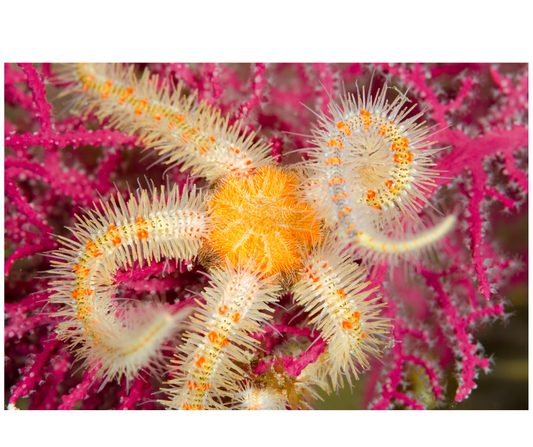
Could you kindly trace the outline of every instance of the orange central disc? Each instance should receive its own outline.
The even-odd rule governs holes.
[[[214,226],[210,236],[210,242],[213,249],[223,257],[227,256],[235,265],[240,261],[253,260],[255,267],[259,267],[264,274],[274,274],[280,272],[287,272],[298,267],[300,260],[299,247],[316,240],[320,234],[319,224],[311,207],[297,198],[296,189],[299,179],[295,173],[271,166],[267,166],[260,169],[250,177],[244,178],[235,175],[227,177],[213,196],[209,204],[210,215],[214,222]]]

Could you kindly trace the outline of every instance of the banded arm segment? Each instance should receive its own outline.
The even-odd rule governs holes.
[[[231,125],[228,118],[223,118],[220,111],[209,106],[204,102],[196,103],[196,91],[188,97],[183,95],[181,83],[171,91],[169,85],[164,82],[160,85],[158,77],[146,70],[138,80],[131,66],[128,70],[119,64],[69,64],[62,68],[58,82],[67,83],[63,94],[77,94],[76,108],[86,112],[94,110],[100,119],[110,117],[110,125],[121,130],[138,133],[147,147],[153,147],[169,167],[180,165],[182,171],[192,166],[192,174],[205,176],[210,181],[229,173],[238,174],[246,177],[271,159],[269,145],[254,141],[256,136],[253,132],[245,132],[240,121]]]
[[[381,350],[386,343],[384,339],[388,334],[390,325],[388,319],[380,318],[379,314],[383,304],[377,303],[378,298],[367,299],[375,289],[366,289],[370,282],[363,283],[364,270],[350,260],[349,256],[339,254],[342,249],[331,239],[326,239],[319,244],[304,258],[301,278],[294,288],[294,297],[296,302],[304,307],[310,318],[309,325],[315,325],[328,345],[327,349],[322,358],[327,360],[325,368],[321,368],[322,374],[321,380],[325,381],[328,374],[331,378],[334,390],[343,385],[343,375],[352,386],[351,377],[353,374],[357,380],[359,371],[369,369],[369,355],[380,356]]]
[[[244,373],[234,362],[248,363],[247,354],[260,342],[248,335],[260,331],[263,324],[272,317],[266,312],[271,312],[268,304],[277,301],[280,287],[273,283],[273,276],[268,280],[260,279],[260,274],[249,265],[234,267],[228,261],[225,267],[213,270],[210,275],[211,285],[204,293],[205,304],[199,302],[199,311],[191,318],[193,328],[197,331],[186,333],[187,341],[175,363],[180,371],[177,378],[169,382],[170,388],[166,390],[171,400],[160,402],[170,408],[184,410],[225,409],[224,405],[214,397],[232,397],[240,390],[235,383],[243,378]]]
[[[161,258],[190,259],[196,255],[210,228],[210,220],[204,206],[204,198],[193,189],[189,194],[186,190],[181,196],[176,185],[167,196],[162,186],[160,196],[155,189],[151,198],[146,190],[141,190],[126,203],[120,195],[106,203],[100,202],[102,211],[95,209],[82,218],[76,216],[79,221],[71,231],[77,240],[60,237],[63,247],[53,254],[53,270],[49,271],[58,278],[52,285],[51,302],[64,304],[58,315],[66,319],[58,325],[57,331],[61,340],[70,340],[78,359],[85,359],[86,365],[101,364],[99,375],[104,375],[107,381],[125,376],[130,382],[142,368],[153,370],[161,366],[164,344],[177,338],[176,329],[183,324],[185,310],[173,314],[168,307],[156,303],[151,305],[129,304],[115,298],[116,289],[115,275],[120,267],[133,268],[135,260],[142,266],[143,262],[159,262]]]

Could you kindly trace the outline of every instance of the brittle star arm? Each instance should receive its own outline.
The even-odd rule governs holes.
[[[196,99],[197,91],[187,97],[182,94],[183,87],[181,83],[171,91],[168,83],[164,82],[159,87],[159,79],[146,70],[140,79],[136,78],[132,67],[126,69],[118,64],[75,64],[63,66],[58,82],[69,83],[63,93],[79,95],[75,107],[86,112],[96,109],[96,115],[101,119],[109,117],[111,126],[124,131],[137,132],[145,145],[154,148],[169,167],[180,165],[182,171],[192,166],[192,175],[203,175],[210,181],[229,173],[236,173],[247,176],[270,160],[270,146],[259,142],[254,142],[255,132],[245,132],[241,121],[230,125],[228,117],[222,118],[220,110],[210,107],[204,102],[197,103]]]
[[[268,314],[270,303],[277,301],[281,289],[272,276],[265,280],[260,277],[261,273],[251,267],[251,264],[234,266],[227,260],[225,266],[211,270],[209,277],[212,285],[203,292],[205,303],[198,302],[199,309],[191,319],[196,332],[185,334],[188,339],[175,363],[182,372],[177,378],[167,383],[171,386],[166,390],[171,400],[160,402],[171,408],[182,410],[225,409],[214,397],[233,397],[233,393],[239,390],[237,383],[245,374],[234,362],[248,363],[247,354],[260,342],[249,335],[261,330],[261,325],[273,316]]]
[[[65,305],[58,314],[65,319],[57,328],[60,339],[72,340],[71,347],[76,347],[76,355],[90,365],[101,364],[99,373],[108,381],[125,375],[129,382],[143,368],[156,369],[162,364],[162,351],[166,342],[175,341],[177,328],[183,324],[185,310],[173,313],[164,305],[143,306],[124,303],[114,297],[116,291],[115,276],[119,268],[134,268],[135,260],[142,266],[143,262],[159,262],[161,258],[190,259],[196,255],[210,227],[210,220],[204,206],[204,197],[193,189],[190,193],[185,190],[181,196],[176,185],[167,196],[162,186],[159,197],[156,189],[151,200],[146,190],[141,190],[126,203],[120,195],[106,203],[101,202],[102,212],[95,208],[82,218],[76,216],[80,222],[71,230],[76,240],[60,237],[64,246],[54,253],[51,273],[59,278],[52,283],[53,294],[50,301]]]
[[[302,185],[302,190],[315,204],[319,215],[327,220],[331,226],[335,227],[340,237],[348,239],[358,250],[360,256],[367,258],[391,258],[397,255],[427,250],[451,230],[456,220],[454,215],[448,216],[432,228],[407,237],[397,230],[406,219],[420,225],[419,211],[429,203],[426,195],[437,186],[434,180],[441,173],[433,169],[432,157],[439,149],[428,149],[434,142],[428,141],[428,128],[415,121],[422,116],[425,110],[410,118],[405,118],[414,107],[402,109],[407,97],[403,95],[397,97],[390,105],[386,100],[386,87],[374,98],[357,93],[357,98],[350,94],[341,99],[341,105],[330,103],[330,116],[321,115],[318,127],[314,129],[314,147],[310,148],[311,160],[305,164],[314,172]]]

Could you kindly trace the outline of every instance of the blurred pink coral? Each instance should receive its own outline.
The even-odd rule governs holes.
[[[422,409],[445,403],[445,386],[454,360],[458,385],[454,399],[460,403],[475,389],[479,370],[489,371],[490,362],[474,335],[482,323],[505,317],[505,299],[498,291],[519,272],[521,262],[504,254],[489,228],[495,209],[514,215],[527,209],[528,74],[526,65],[452,64],[378,64],[374,65],[286,64],[221,65],[217,64],[148,64],[151,71],[175,82],[181,78],[190,89],[198,89],[199,97],[229,113],[233,121],[243,118],[246,124],[273,145],[273,152],[285,165],[299,159],[294,150],[306,147],[308,131],[316,119],[308,109],[326,111],[330,96],[337,97],[343,87],[352,92],[356,78],[360,84],[385,80],[403,92],[410,85],[409,95],[422,107],[430,102],[426,120],[439,131],[435,138],[444,149],[436,159],[436,168],[442,172],[432,203],[441,210],[455,211],[461,223],[433,264],[411,266],[408,279],[402,269],[391,270],[385,263],[374,267],[369,278],[380,287],[381,298],[388,303],[384,316],[394,319],[394,344],[387,349],[382,363],[374,359],[364,382],[364,406],[375,409],[398,408]],[[146,172],[150,162],[141,158],[137,137],[102,126],[92,115],[87,120],[58,112],[69,105],[53,99],[59,88],[49,83],[54,75],[54,65],[5,64],[5,192],[5,271],[6,319],[5,331],[6,379],[9,404],[21,406],[19,398],[29,396],[28,409],[71,409],[79,401],[83,409],[160,408],[151,395],[161,385],[161,378],[138,377],[132,385],[109,383],[99,392],[102,381],[94,378],[97,366],[81,374],[66,346],[55,338],[54,327],[57,322],[48,315],[53,305],[43,306],[48,297],[48,278],[42,272],[49,268],[49,259],[40,255],[58,246],[52,233],[67,236],[64,226],[74,226],[74,213],[103,197],[107,200],[116,188],[124,193],[146,175],[158,184],[165,168],[158,166]],[[262,337],[266,356],[254,367],[253,374],[262,374],[279,359],[288,375],[295,378],[326,349],[318,333],[299,327],[298,309],[292,309],[291,296],[285,296],[275,314],[274,323]],[[125,297],[137,298],[156,293],[177,308],[190,304],[207,282],[197,267],[163,263],[116,274]],[[293,356],[275,349],[290,339],[317,342],[303,355]],[[169,172],[171,182],[183,185],[188,177],[176,169]]]

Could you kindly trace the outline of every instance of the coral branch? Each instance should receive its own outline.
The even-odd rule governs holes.
[[[11,392],[11,395],[9,399],[9,406],[16,406],[17,398],[27,396],[33,389],[34,391],[35,384],[42,380],[42,376],[41,372],[50,355],[56,348],[59,342],[59,341],[55,336],[44,344],[44,348],[42,352],[36,355],[35,358],[25,370],[22,380],[15,385]]]
[[[48,103],[46,99],[46,90],[40,76],[35,68],[32,64],[24,63],[19,64],[26,75],[28,79],[28,85],[31,89],[33,93],[33,97],[38,110],[37,116],[41,123],[43,135],[48,135],[51,130],[52,125],[50,117],[50,112],[52,108],[51,104]]]
[[[62,404],[58,406],[58,410],[71,410],[79,400],[83,399],[87,396],[87,392],[89,388],[93,385],[97,374],[99,370],[100,366],[92,366],[89,370],[82,373],[83,377],[83,381],[74,388],[70,393],[61,397]]]

